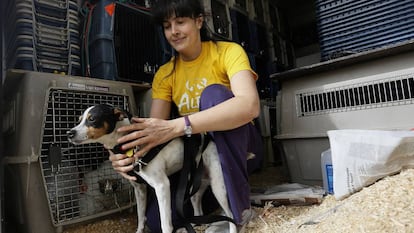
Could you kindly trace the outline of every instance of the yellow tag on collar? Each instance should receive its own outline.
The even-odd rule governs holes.
[[[131,157],[134,155],[134,149],[130,148],[132,149],[129,149],[129,150],[125,152],[126,156]]]

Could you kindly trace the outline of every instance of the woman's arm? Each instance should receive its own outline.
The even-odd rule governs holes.
[[[150,116],[152,118],[164,119],[166,120],[170,118],[171,110],[171,102],[159,99],[153,99],[152,102]]]
[[[193,133],[199,133],[209,131],[219,131],[233,129],[243,125],[249,122],[258,116],[260,112],[260,103],[255,80],[253,74],[247,70],[237,72],[230,80],[231,82],[231,89],[234,95],[234,97],[220,104],[206,110],[194,114],[189,117],[193,129]]]
[[[245,70],[237,72],[230,80],[234,97],[213,107],[203,111],[198,112],[189,116],[190,123],[193,129],[193,133],[200,133],[210,131],[220,131],[233,129],[243,125],[249,122],[259,115],[260,109],[259,98],[254,77],[251,71]],[[139,145],[142,148],[134,155],[138,157],[142,156],[155,146],[168,141],[174,138],[184,135],[184,129],[185,123],[183,117],[170,120],[164,120],[167,118],[153,118],[161,112],[165,113],[162,109],[166,101],[160,100],[154,100],[153,105],[154,109],[151,110],[151,118],[133,118],[135,124],[121,128],[120,131],[134,131],[123,137],[117,142],[122,143],[132,141],[124,145],[122,149],[128,149]]]

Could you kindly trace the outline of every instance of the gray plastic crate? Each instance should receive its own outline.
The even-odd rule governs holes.
[[[15,232],[29,232],[52,233],[64,226],[96,218],[130,208],[135,204],[133,191],[128,181],[115,172],[111,166],[104,162],[108,159],[108,151],[98,144],[91,144],[74,146],[67,141],[66,131],[75,126],[81,113],[90,105],[102,103],[109,103],[127,110],[136,115],[138,114],[132,87],[127,83],[114,82],[81,77],[75,77],[36,72],[13,71],[7,74],[5,85],[5,97],[3,111],[4,121],[3,130],[7,147],[5,151],[6,177],[11,177],[5,181],[5,198],[8,211],[7,222],[18,228]],[[102,192],[102,182],[111,182],[116,189],[110,193]]]
[[[277,134],[277,139],[283,144],[283,150],[289,169],[291,181],[301,183],[322,185],[321,160],[321,153],[329,148],[329,142],[326,132],[330,130],[345,129],[408,130],[413,128],[414,100],[414,70],[412,66],[414,54],[409,52],[374,60],[338,67],[322,72],[307,73],[283,80],[279,83],[283,87],[278,97],[277,108],[281,110],[277,121],[280,127]]]

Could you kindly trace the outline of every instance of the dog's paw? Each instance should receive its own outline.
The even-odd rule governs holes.
[[[184,228],[181,228],[177,229],[176,233],[188,233],[186,229]]]
[[[229,233],[229,222],[223,221],[221,222],[217,222],[213,223],[206,229],[205,233]]]

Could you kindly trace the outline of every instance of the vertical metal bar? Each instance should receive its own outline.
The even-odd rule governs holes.
[[[336,98],[337,96],[337,104],[339,105],[337,105],[339,109],[342,108],[343,104],[342,106],[342,89],[340,88],[338,88]]]
[[[403,83],[401,79],[398,79],[398,81],[400,84],[400,88],[399,93],[400,91],[401,95],[400,97],[400,93],[398,96],[399,96],[399,100],[403,100],[405,99],[404,96]],[[401,97],[402,97],[402,99],[400,98]]]
[[[327,106],[328,102],[327,98],[328,99],[327,93],[326,92],[322,92],[323,104],[322,108],[324,108],[321,110],[326,111],[328,107]]]
[[[317,112],[321,111],[322,107],[321,108],[322,104],[321,99],[321,94],[319,93],[320,94],[315,94],[316,96],[317,101],[316,103],[317,107],[316,110]]]
[[[396,90],[396,85],[395,80],[391,80],[390,83],[391,85],[390,86],[391,102],[395,102],[397,100],[396,93],[397,93]]]
[[[314,115],[316,111],[316,107],[317,99],[315,95],[315,93],[310,93],[311,101],[311,106],[310,106],[311,108],[310,115]]]
[[[56,174],[52,176],[54,181],[55,198],[56,202],[56,216],[58,223],[60,219],[60,211],[59,205],[60,207],[59,198],[58,192],[59,194],[58,183],[58,174]],[[55,116],[56,118],[55,107],[55,91],[54,91],[51,93],[52,97],[52,129],[53,139],[53,143],[56,143],[56,126],[55,128],[56,123]],[[51,164],[52,172],[53,173],[54,168]]]
[[[55,97],[53,92],[52,95],[52,125],[53,139],[53,143],[56,143],[56,139],[55,124],[56,124],[55,119]]]
[[[303,96],[304,100],[304,113],[308,113],[309,111],[309,107],[310,103],[308,95],[304,94]]]
[[[368,84],[370,85],[367,85],[367,89],[368,95],[369,103],[371,106],[373,102],[372,95],[370,87],[372,87],[372,84]]]
[[[408,80],[405,76],[404,79],[401,79],[402,83],[403,96],[404,100],[407,100],[409,98],[408,94],[409,96],[408,85]]]
[[[363,84],[361,87],[362,95],[363,98],[362,98],[364,102],[363,102],[366,107],[367,102],[365,93]]]
[[[370,85],[372,86],[372,92],[373,100],[374,102],[372,103],[377,104],[378,102],[375,89],[376,89],[376,86],[374,82]]]

